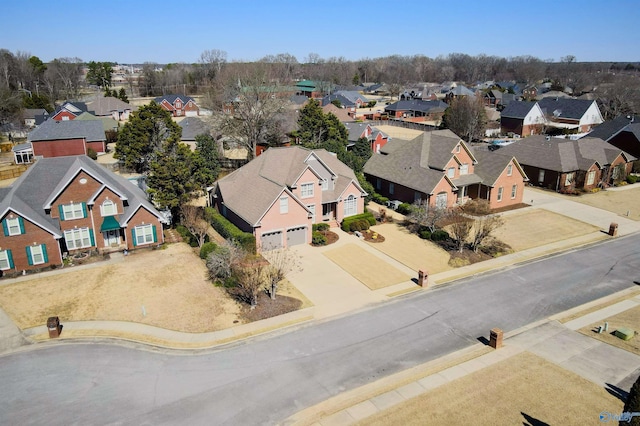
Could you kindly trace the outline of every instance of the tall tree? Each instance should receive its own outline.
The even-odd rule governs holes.
[[[446,109],[443,122],[443,126],[451,130],[463,139],[468,142],[475,140],[482,139],[485,135],[487,120],[482,100],[479,96],[475,97],[464,96],[452,99],[448,108]]]
[[[152,101],[151,104],[143,106],[131,115],[129,121],[124,125],[119,134],[114,153],[114,158],[118,159],[125,168],[139,173],[148,174],[152,163],[156,160],[165,143],[170,142],[178,143],[182,130],[180,126],[172,120],[170,113]]]
[[[220,152],[219,145],[211,135],[205,134],[195,136],[196,144],[196,148],[194,152],[195,170],[198,182],[200,182],[203,193],[206,193],[206,188],[215,182],[220,172]]]
[[[91,84],[96,85],[101,88],[105,89],[111,86],[111,81],[113,72],[112,63],[110,62],[98,62],[92,61],[88,63],[88,70],[86,76],[86,80]]]

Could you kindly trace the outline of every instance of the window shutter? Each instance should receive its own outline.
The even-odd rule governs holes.
[[[89,230],[90,242],[91,246],[95,246],[95,242],[93,229],[89,228]]]
[[[58,207],[59,212],[60,220],[63,221],[65,220],[64,215],[64,211],[63,206],[61,203]]]
[[[23,234],[25,233],[24,222],[22,218],[20,217],[18,217],[19,226],[20,230],[20,233]]]
[[[48,256],[47,251],[46,244],[43,244],[41,245],[43,257],[44,263],[48,263]]]
[[[81,203],[83,214],[83,218],[86,218],[87,216],[87,207],[85,202],[83,202]]]
[[[156,226],[154,225],[152,225],[152,232],[153,238],[153,242],[157,242],[157,237]]]
[[[132,238],[133,246],[135,247],[137,246],[137,242],[136,237],[135,228],[132,228],[131,233],[132,234]]]
[[[2,220],[2,225],[4,233],[4,236],[9,236],[9,233],[7,224],[6,219],[4,220]]]
[[[30,247],[28,246],[25,247],[27,256],[28,264],[29,266],[33,265],[33,259],[31,253]]]
[[[9,267],[13,269],[14,268],[14,264],[11,250],[9,249],[6,250],[9,264]]]

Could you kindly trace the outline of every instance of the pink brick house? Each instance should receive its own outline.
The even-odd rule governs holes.
[[[312,224],[324,222],[336,227],[346,217],[364,212],[364,198],[367,194],[360,186],[354,172],[333,154],[325,150],[310,150],[296,146],[268,149],[261,155],[239,169],[219,180],[213,193],[212,205],[224,216],[241,229],[255,235],[258,251],[311,243]]]

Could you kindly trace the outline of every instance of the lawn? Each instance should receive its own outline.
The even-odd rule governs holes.
[[[640,330],[640,306],[627,310],[598,322],[578,330],[583,334],[609,344],[636,354],[640,356],[640,336],[637,335]],[[631,328],[629,329],[636,331],[636,335],[629,340],[625,341],[613,335],[613,331],[621,327]],[[598,327],[602,325],[608,321],[608,332],[597,333],[593,331]]]
[[[640,183],[637,183],[631,188],[620,191],[600,191],[596,193],[592,193],[584,194],[578,197],[572,197],[571,200],[584,204],[606,210],[633,220],[640,221]],[[627,216],[627,211],[630,214]]]
[[[449,425],[454,424],[477,425],[513,425],[598,424],[600,412],[621,413],[624,404],[601,387],[575,374],[532,354],[525,352],[442,386],[361,421],[359,425]]]

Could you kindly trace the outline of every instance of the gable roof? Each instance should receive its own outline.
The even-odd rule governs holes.
[[[24,109],[22,115],[24,120],[25,119],[35,119],[36,116],[44,114],[48,112],[42,108],[38,108],[40,109]]]
[[[457,86],[451,89],[448,93],[453,95],[456,96],[468,96],[475,97],[475,92],[466,87],[462,85],[457,85]]]
[[[182,132],[181,141],[195,141],[195,137],[202,134],[209,134],[210,130],[206,123],[201,119],[197,117],[186,117],[177,124],[182,128]]]
[[[439,112],[444,112],[448,106],[445,102],[438,100],[431,100],[427,101],[419,99],[414,99],[412,100],[401,100],[394,103],[385,107],[385,111],[419,111],[424,113]]]
[[[333,93],[337,94],[335,95],[340,95],[346,98],[354,104],[359,100],[363,103],[368,103],[369,101],[365,96],[354,90],[339,90]]]
[[[113,97],[104,97],[88,103],[87,107],[94,111],[94,115],[99,116],[110,116],[114,111],[123,112],[127,110],[134,111],[138,108],[129,104],[117,98]]]
[[[588,137],[576,140],[549,138],[541,136],[531,136],[510,145],[505,146],[500,149],[502,155],[511,155],[517,158],[520,164],[527,165],[559,172],[572,172],[578,170],[587,170],[595,161],[601,166],[609,165],[621,154],[626,157],[627,161],[635,160],[633,156],[598,138]]]
[[[499,152],[491,152],[487,150],[473,150],[474,154],[478,161],[478,163],[474,169],[475,174],[479,175],[484,185],[492,187],[496,185],[498,179],[510,163],[513,162],[517,171],[522,175],[525,181],[529,180],[526,174],[515,157],[509,155],[505,155]]]
[[[622,115],[610,120],[603,122],[596,127],[586,136],[599,138],[607,141],[617,134],[630,124],[639,122],[640,116],[630,115]]]
[[[193,98],[189,96],[177,94],[171,94],[167,95],[161,96],[155,98],[154,101],[155,103],[160,104],[165,100],[170,104],[173,105],[178,98],[182,101],[183,105],[185,105],[190,101],[197,105],[197,104]]]
[[[342,106],[349,107],[353,107],[356,105],[355,102],[344,96],[340,94],[334,94],[327,95],[322,98],[322,107],[331,103],[335,100],[339,101]]]
[[[340,122],[344,123],[349,122],[353,122],[354,118],[350,116],[346,109],[340,108],[333,104],[330,103],[322,107],[322,109],[325,114],[330,113],[336,116]]]
[[[71,120],[63,121],[47,120],[28,134],[27,140],[30,142],[53,140],[60,140],[80,138],[85,138],[87,142],[102,141],[106,140],[102,122],[93,120]]]
[[[348,131],[348,142],[355,142],[363,136],[363,134],[368,127],[371,128],[373,134],[373,127],[367,123],[362,123],[355,122],[351,123],[346,123],[344,124]]]
[[[517,101],[515,102],[510,102],[501,113],[501,117],[510,118],[520,119],[524,119],[529,112],[536,106],[536,102],[522,101]]]
[[[119,126],[117,121],[110,116],[102,116],[98,117],[88,112],[84,112],[77,117],[72,121],[78,121],[76,120],[84,121],[89,120],[98,121],[102,122],[103,128],[105,132],[109,130],[117,130]]]
[[[250,225],[256,226],[283,191],[292,187],[300,176],[308,169],[317,174],[308,163],[308,159],[312,156],[318,159],[332,174],[334,178],[334,191],[323,191],[323,199],[339,196],[352,181],[357,182],[354,172],[334,155],[322,149],[318,150],[311,150],[297,146],[289,147],[270,148],[247,164],[221,179],[217,183],[217,189],[222,195],[224,205]],[[295,201],[304,206],[297,197]]]
[[[590,106],[593,105],[595,101],[591,100],[586,100],[580,99],[546,97],[538,101],[539,106],[547,116],[552,116],[560,118],[565,118],[578,120],[582,118]]]

